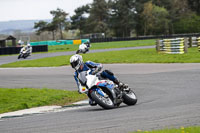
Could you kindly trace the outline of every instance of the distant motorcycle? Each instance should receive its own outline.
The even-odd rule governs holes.
[[[80,45],[79,44],[79,48],[76,52],[76,54],[82,53],[86,54],[85,53],[89,51],[89,49],[91,46],[89,42],[86,42],[84,43]]]
[[[79,77],[82,82],[85,82],[87,87],[83,87],[81,93],[86,93],[88,97],[94,101],[100,106],[105,109],[112,109],[119,106],[122,102],[128,105],[135,105],[137,102],[137,98],[135,94],[132,89],[128,88],[120,88],[112,82],[113,81],[101,79],[101,77],[97,75],[93,75],[89,74],[91,72],[88,72],[84,71],[80,73]]]
[[[20,55],[19,53],[18,59],[23,58],[25,59],[26,58],[31,55],[32,49],[32,47],[28,46],[23,47],[20,51]],[[30,48],[29,49],[29,47],[30,47]]]

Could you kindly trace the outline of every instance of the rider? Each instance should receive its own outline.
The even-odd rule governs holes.
[[[18,46],[22,46],[24,42],[20,40],[18,42]]]
[[[88,41],[84,43],[83,43],[79,46],[79,50],[76,51],[76,54],[83,53],[85,53],[89,51],[89,49],[91,46],[89,41]]]
[[[88,61],[84,63],[81,55],[77,54],[73,55],[70,59],[70,63],[72,67],[73,68],[75,69],[75,73],[74,77],[77,84],[79,90],[77,91],[81,92],[82,86],[82,85],[85,86],[85,82],[84,84],[81,80],[80,82],[79,76],[78,78],[80,72],[85,71],[91,70],[91,74],[96,74],[103,68],[102,64],[93,62],[92,61]],[[120,87],[118,88],[126,87],[128,86],[118,80],[111,71],[107,70],[105,70],[101,72],[100,75],[103,78],[108,79],[112,81]],[[92,105],[96,105],[90,98],[89,100],[89,104]]]
[[[23,47],[22,48],[20,51],[21,53],[24,49],[30,56],[32,52],[32,48],[30,44],[29,43]]]
[[[91,46],[90,42],[88,41],[84,43],[89,49]]]

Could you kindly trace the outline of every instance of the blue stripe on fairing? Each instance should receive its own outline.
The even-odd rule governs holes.
[[[102,87],[106,87],[110,89],[112,89],[114,85],[113,84],[109,84],[105,82],[106,83],[99,83],[98,86]]]

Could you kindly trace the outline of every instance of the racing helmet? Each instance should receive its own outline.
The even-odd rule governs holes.
[[[78,70],[83,63],[83,60],[81,55],[77,54],[73,55],[70,59],[70,63],[73,69],[74,68],[76,70]]]
[[[27,44],[28,48],[32,47],[31,46],[30,43]]]
[[[90,47],[90,43],[91,42],[87,41],[83,43],[88,47]]]

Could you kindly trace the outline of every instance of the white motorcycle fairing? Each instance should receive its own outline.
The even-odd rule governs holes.
[[[96,85],[97,85],[98,82],[100,82],[97,76],[95,75],[88,75],[86,76],[87,80],[86,85],[89,87],[87,88],[91,88]]]

